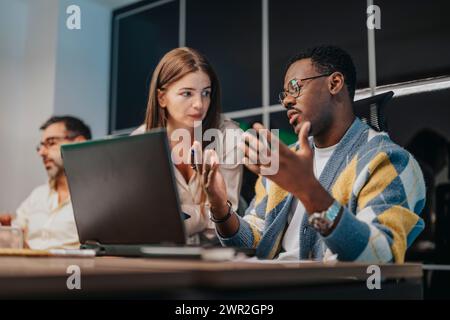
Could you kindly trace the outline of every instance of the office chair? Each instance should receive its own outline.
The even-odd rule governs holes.
[[[363,99],[355,101],[353,105],[355,115],[375,130],[381,132],[379,131],[387,132],[388,130],[387,119],[385,113],[385,108],[387,104],[391,99],[395,92],[391,91],[383,93],[379,94]]]

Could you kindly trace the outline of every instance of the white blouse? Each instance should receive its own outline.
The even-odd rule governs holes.
[[[234,143],[232,138],[237,142],[242,133],[237,123],[222,116],[219,127],[223,138],[222,162],[219,168],[227,187],[228,199],[232,204],[234,211],[238,208],[239,197],[242,180],[243,168],[239,160],[238,145]],[[181,210],[191,217],[185,220],[185,227],[187,235],[191,236],[203,231],[211,231],[215,228],[214,224],[209,218],[209,203],[206,201],[202,215],[201,204],[201,188],[197,173],[192,174],[188,184],[178,169],[174,165],[174,170],[180,202]],[[146,132],[143,124],[131,134],[133,135]]]

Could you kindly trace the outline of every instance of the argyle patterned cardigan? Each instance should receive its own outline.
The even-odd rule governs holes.
[[[405,150],[391,141],[386,133],[378,133],[356,118],[338,145],[325,167],[319,179],[321,184],[343,208],[342,216],[332,233],[325,237],[319,234],[308,222],[308,214],[304,215],[299,232],[300,242],[299,259],[308,259],[321,260],[330,253],[336,254],[339,261],[356,261],[368,263],[404,262],[405,252],[424,227],[424,222],[419,216],[425,202],[425,186],[422,173],[415,159]],[[256,194],[244,217],[239,217],[240,226],[236,234],[228,238],[218,236],[223,245],[256,248],[256,256],[261,259],[274,259],[281,251],[281,241],[287,228],[287,220],[293,196],[265,177],[259,177],[255,187]]]

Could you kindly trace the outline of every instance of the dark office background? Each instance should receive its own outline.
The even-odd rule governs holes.
[[[185,45],[198,49],[207,56],[219,75],[223,91],[223,112],[240,111],[263,106],[262,61],[262,0],[229,1],[185,0]],[[114,132],[135,127],[142,123],[145,113],[149,79],[154,68],[161,57],[169,50],[179,46],[179,26],[180,0],[175,0],[150,8],[157,1],[143,1],[115,11],[113,17],[111,108],[110,131]],[[368,59],[366,19],[366,1],[346,1],[345,3],[334,1],[269,0],[268,32],[269,80],[269,102],[271,106],[278,104],[277,95],[282,86],[282,77],[287,60],[302,48],[327,43],[339,45],[348,51],[354,59],[358,74],[358,88],[368,88]],[[381,30],[376,31],[377,84],[382,85],[450,74],[450,21],[446,16],[450,3],[444,0],[428,1],[374,1],[381,9]],[[390,125],[392,137],[402,144],[414,134],[409,129],[414,124],[413,130],[435,123],[430,119],[430,123],[426,122],[421,115],[425,110],[441,122],[449,118],[448,100],[439,100],[420,106],[420,111],[416,112],[417,103],[409,103],[407,108],[394,108],[398,104],[405,105],[403,101],[394,100],[388,107],[388,116],[393,113]],[[283,112],[270,113],[271,127],[284,129],[288,135],[290,129]],[[238,119],[244,127],[262,116],[244,115]],[[438,128],[444,134],[450,137],[450,129]],[[413,101],[423,100],[420,93]]]

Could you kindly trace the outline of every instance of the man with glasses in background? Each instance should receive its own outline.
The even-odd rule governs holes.
[[[0,224],[20,227],[24,232],[25,246],[32,249],[79,248],[79,242],[68,186],[67,178],[64,171],[60,148],[62,144],[85,141],[91,139],[91,130],[82,120],[69,116],[53,116],[40,127],[42,131],[41,140],[37,147],[37,152],[42,159],[49,178],[48,182],[34,189],[30,195],[20,206],[17,210],[15,217],[10,214],[0,214]]]

